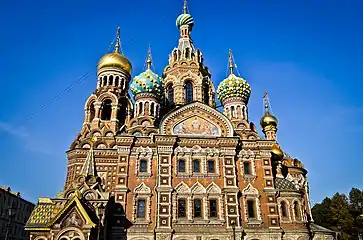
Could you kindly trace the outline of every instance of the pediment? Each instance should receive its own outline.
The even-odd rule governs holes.
[[[221,137],[233,136],[233,127],[231,123],[227,117],[221,113],[207,105],[199,102],[195,102],[184,106],[177,109],[170,113],[165,116],[160,125],[160,133],[168,135],[189,136]]]

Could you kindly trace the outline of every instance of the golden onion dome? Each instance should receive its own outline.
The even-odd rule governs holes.
[[[271,153],[272,155],[272,159],[274,160],[281,161],[283,159],[284,155],[284,154],[280,147],[276,144],[275,143],[272,147]]]
[[[99,70],[106,67],[115,67],[123,69],[131,75],[132,70],[132,66],[129,60],[124,56],[116,51],[115,52],[104,55],[99,61],[98,64],[98,70]]]
[[[266,111],[263,117],[261,118],[260,123],[262,128],[264,128],[271,125],[275,127],[277,127],[278,121],[276,117],[272,115],[271,115],[269,111]]]

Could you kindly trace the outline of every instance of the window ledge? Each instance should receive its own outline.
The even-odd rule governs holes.
[[[243,176],[244,180],[250,181],[248,180],[253,180],[257,177],[255,175],[249,174],[244,174]]]
[[[150,173],[140,173],[140,171],[137,175],[138,178],[149,178],[153,175]]]
[[[262,220],[254,219],[248,219],[247,224],[248,225],[261,225],[262,224]]]

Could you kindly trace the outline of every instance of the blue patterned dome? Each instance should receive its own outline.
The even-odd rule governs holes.
[[[156,95],[158,97],[160,97],[162,92],[162,81],[161,77],[156,74],[149,68],[147,70],[143,72],[139,75],[135,77],[134,78],[130,86],[130,89],[134,95],[141,93],[152,93]]]
[[[240,77],[238,77],[232,73],[228,76],[228,77],[219,84],[217,91],[218,96],[219,100],[223,103],[224,100],[230,97],[241,97],[247,105],[250,96],[251,90],[249,83],[247,81]]]
[[[176,20],[176,24],[179,29],[182,25],[190,25],[192,28],[194,25],[194,21],[193,17],[189,14],[188,13],[184,13],[180,15],[179,15]]]

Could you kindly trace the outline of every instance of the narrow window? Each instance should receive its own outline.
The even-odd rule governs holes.
[[[141,199],[143,200],[138,200],[137,203],[137,217],[140,218],[144,218],[145,216],[145,200]]]
[[[195,218],[203,216],[202,215],[202,204],[200,199],[195,199],[194,202],[194,216]]]
[[[154,112],[155,108],[154,110],[155,106],[155,104],[153,101],[150,106],[150,115],[153,116],[155,115],[155,110]]]
[[[113,84],[113,78],[112,74],[109,78],[109,86],[112,86]]]
[[[255,218],[255,204],[254,200],[247,200],[248,216],[250,218]]]
[[[167,93],[169,104],[173,105],[174,103],[174,92],[173,85],[171,84],[169,84],[167,88]]]
[[[189,48],[186,48],[185,51],[185,58],[188,59],[190,54],[190,52]]]
[[[118,87],[119,85],[119,76],[116,76],[115,81],[115,86]]]
[[[244,174],[247,175],[251,174],[250,166],[250,162],[244,162],[243,164],[244,170]]]
[[[209,211],[210,217],[216,217],[218,216],[217,209],[217,200],[213,199],[211,200],[209,200]]]
[[[215,161],[213,160],[209,160],[208,163],[208,173],[215,173]]]
[[[179,160],[178,163],[178,172],[183,172],[184,174],[185,170],[185,160]]]
[[[146,173],[147,171],[147,161],[145,160],[141,160],[140,162],[140,166],[139,171],[142,173]]]
[[[107,84],[107,76],[104,76],[103,79],[103,86],[106,86]]]
[[[109,120],[111,119],[112,109],[112,101],[110,99],[106,99],[103,103],[102,108],[102,120]]]
[[[184,199],[178,199],[178,217],[182,218],[186,217],[186,200]]]
[[[95,110],[94,103],[91,103],[90,106],[90,121],[92,121],[95,117]]]
[[[282,217],[288,217],[287,210],[287,206],[285,201],[282,201],[281,204],[281,213]]]
[[[209,97],[209,86],[208,84],[204,84],[204,100],[205,104],[207,104],[208,106],[210,98]]]
[[[193,160],[193,172],[198,173],[200,172],[200,161],[198,160]]]
[[[139,104],[139,114],[137,115],[143,115],[143,104],[141,101]]]
[[[193,87],[191,82],[187,82],[185,85],[185,89],[186,103],[191,103],[193,100]]]
[[[300,210],[298,202],[294,202],[294,210],[295,218],[296,220],[300,220],[300,215],[301,217],[300,213]]]

